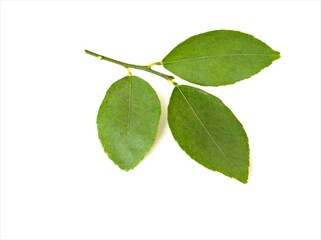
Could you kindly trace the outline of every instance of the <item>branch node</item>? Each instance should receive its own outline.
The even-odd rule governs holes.
[[[153,62],[149,64],[148,63],[147,68],[149,68],[149,70],[152,66],[157,65],[162,65],[162,62]]]
[[[167,80],[168,82],[175,86],[179,85],[178,84],[172,80],[174,80],[174,77],[170,76],[167,78]]]
[[[149,64],[146,66],[150,69],[152,66],[157,65],[157,62],[153,62]]]

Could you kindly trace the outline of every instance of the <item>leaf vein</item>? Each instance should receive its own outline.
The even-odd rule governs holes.
[[[203,128],[210,138],[211,140],[218,149],[223,156],[224,157],[226,157],[225,153],[222,150],[216,142],[213,136],[212,136],[207,128],[196,112],[194,108],[190,102],[186,97],[179,87],[178,85],[177,87],[179,91],[190,108]]]
[[[132,76],[129,76],[129,93],[128,110],[128,117],[127,122],[126,135],[128,138],[129,134],[129,133],[131,122],[132,105]]]
[[[221,54],[205,56],[198,57],[192,58],[188,58],[177,60],[172,61],[162,62],[162,64],[169,64],[183,62],[191,61],[196,60],[203,60],[207,59],[223,57],[240,56],[276,56],[273,54],[259,54],[245,53],[243,54]]]

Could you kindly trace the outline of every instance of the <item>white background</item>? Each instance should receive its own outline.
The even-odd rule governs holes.
[[[270,1],[266,2],[224,1],[153,2],[99,1],[1,1],[1,239],[319,239],[320,233],[320,1]],[[172,137],[166,121],[166,108],[173,87],[161,78],[138,70],[132,72],[146,79],[157,91],[162,103],[162,115],[156,144],[142,163],[130,172],[122,171],[107,158],[97,137],[96,116],[100,104],[110,84],[128,74],[124,68],[95,58],[84,53],[84,48],[127,62],[142,64],[159,61],[180,42],[193,35],[216,29],[230,29],[242,31],[253,35],[281,53],[281,58],[250,79],[224,87],[202,87],[207,91],[221,98],[242,122],[249,136],[251,151],[251,171],[248,184],[244,184],[203,167],[192,160],[182,151]],[[185,84],[184,80],[176,79],[178,83]]]

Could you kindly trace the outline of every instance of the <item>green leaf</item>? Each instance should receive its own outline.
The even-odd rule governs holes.
[[[249,158],[249,148],[247,136],[240,122],[221,100],[214,96],[200,89],[184,85],[176,85],[171,96],[168,108],[168,122],[173,136],[183,150],[193,159],[204,166],[212,170],[220,172],[228,176],[236,179],[246,184],[248,178]]]
[[[280,58],[280,53],[273,50],[263,42],[255,38],[251,35],[236,31],[226,30],[216,30],[193,36],[176,46],[162,61],[163,66],[174,74],[185,80],[196,84],[208,86],[218,86],[231,84],[250,77],[269,65],[275,60]]]
[[[156,138],[161,109],[159,100],[154,90],[147,82],[140,78],[135,76],[127,76],[112,84],[108,90],[104,99],[99,109],[97,120],[98,134],[102,145],[109,158],[122,169],[127,171],[134,168],[145,156],[153,144]]]

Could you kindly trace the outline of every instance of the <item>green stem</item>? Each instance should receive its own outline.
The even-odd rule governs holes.
[[[131,68],[145,71],[159,76],[171,82],[174,78],[174,77],[161,73],[152,69],[151,70],[151,66],[146,66],[131,64],[122,62],[105,56],[95,53],[85,49],[85,53],[86,53],[93,56],[98,58],[101,60],[105,60],[122,66],[126,68]],[[152,65],[159,65],[159,63],[156,63]]]

